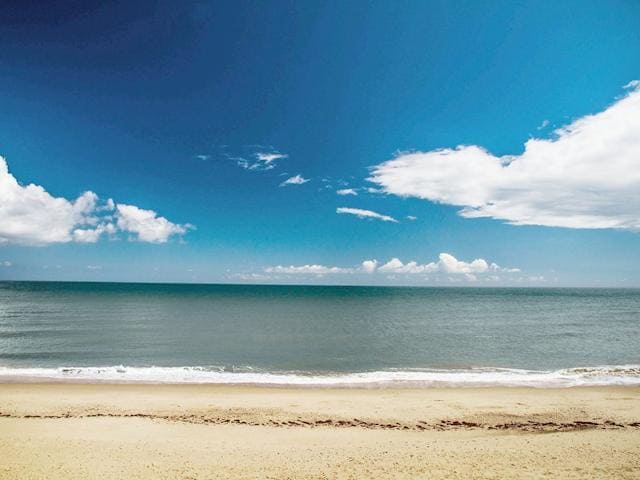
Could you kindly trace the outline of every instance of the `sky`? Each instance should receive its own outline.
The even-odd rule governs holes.
[[[0,280],[39,280],[493,286],[640,286],[640,3],[633,1],[589,1],[535,2],[512,1],[280,2],[223,1],[211,2],[3,2],[0,18]]]

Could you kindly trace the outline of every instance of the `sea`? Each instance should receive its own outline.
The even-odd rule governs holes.
[[[169,284],[57,282],[0,282],[0,381],[137,382],[369,387],[497,386],[569,387],[587,385],[640,385],[640,289],[539,288],[455,288]]]

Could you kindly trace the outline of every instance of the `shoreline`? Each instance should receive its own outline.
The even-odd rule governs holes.
[[[228,370],[216,367],[188,366],[163,367],[157,366],[73,366],[51,367],[0,367],[0,383],[36,383],[40,382],[61,383],[148,384],[205,385],[232,385],[322,388],[467,388],[531,387],[536,388],[562,388],[582,386],[630,386],[640,387],[640,364],[622,364],[618,365],[584,366],[549,370],[537,370],[501,367],[433,368],[417,368],[344,372],[273,371],[249,368]]]
[[[242,382],[188,382],[123,380],[67,379],[32,377],[0,377],[0,387],[5,386],[33,385],[44,386],[120,386],[143,387],[147,386],[187,387],[242,388],[264,390],[274,390],[349,391],[429,391],[452,390],[531,390],[546,391],[613,389],[629,390],[640,389],[640,383],[626,384],[547,385],[487,384],[460,383],[424,384],[408,382],[403,383],[317,384]]]
[[[0,479],[33,478],[69,479],[82,478],[328,478],[580,478],[636,478],[640,473],[640,387],[582,387],[545,389],[525,387],[405,388],[373,389],[173,384],[5,383],[0,386]]]

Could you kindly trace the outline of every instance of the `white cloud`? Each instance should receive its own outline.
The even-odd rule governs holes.
[[[115,203],[112,198],[108,198],[108,199],[105,204],[102,208],[102,210],[111,211],[115,209]]]
[[[293,185],[300,185],[309,182],[310,180],[303,177],[299,174],[298,174],[287,179],[280,184],[281,188],[282,186]]]
[[[275,152],[258,152],[256,154],[257,160],[266,164],[270,164],[276,160],[287,158],[288,155]]]
[[[193,228],[189,224],[183,225],[172,223],[165,218],[158,216],[155,211],[143,209],[132,205],[117,204],[117,226],[121,231],[134,233],[139,241],[155,243],[165,243],[173,235],[177,235],[184,234],[189,228]]]
[[[331,267],[314,264],[308,265],[296,266],[277,266],[264,268],[266,273],[287,274],[310,274],[317,275],[332,274],[353,273],[354,270],[349,268],[335,267]]]
[[[482,278],[496,279],[495,273],[515,273],[521,271],[517,269],[502,268],[495,263],[489,263],[483,259],[476,259],[470,262],[466,262],[456,259],[453,255],[446,253],[441,253],[437,261],[424,264],[420,264],[415,261],[404,263],[399,258],[393,258],[386,263],[381,265],[374,259],[364,260],[359,267],[349,267],[327,266],[315,264],[309,264],[298,266],[276,266],[264,268],[264,272],[268,274],[307,275],[350,274],[371,274],[378,273],[395,278],[397,275],[432,274],[443,274],[455,277],[462,277],[467,280],[472,281],[477,280],[479,275],[486,275]]]
[[[228,278],[241,280],[242,281],[261,281],[259,282],[267,281],[279,278],[280,277],[274,277],[267,275],[256,273],[236,273],[228,275]]]
[[[378,261],[374,259],[372,260],[366,260],[362,262],[361,267],[363,271],[367,273],[374,273],[377,267],[378,263]]]
[[[549,124],[550,123],[548,119],[545,119],[540,125],[536,127],[538,129],[536,130],[541,130],[547,127]]]
[[[378,271],[385,273],[411,274],[430,273],[437,271],[439,267],[434,263],[432,263],[421,265],[414,261],[411,261],[405,264],[397,258],[394,258],[379,267]]]
[[[73,240],[80,243],[93,243],[97,242],[103,233],[107,233],[110,235],[116,234],[116,227],[111,223],[104,223],[99,225],[94,228],[86,229],[75,229],[73,232]]]
[[[92,215],[97,199],[96,193],[86,192],[73,201],[50,195],[42,186],[31,184],[22,187],[8,169],[8,166],[4,158],[0,157],[0,244],[5,243],[39,245],[57,242],[68,242],[72,240],[72,230],[78,225],[92,225],[95,221]]]
[[[262,171],[270,170],[275,168],[277,160],[288,158],[288,155],[273,151],[263,151],[261,152],[256,152],[252,154],[253,159],[251,160],[241,157],[233,157],[239,166],[247,170]]]
[[[503,268],[494,263],[489,264],[485,259],[476,259],[470,262],[466,262],[459,260],[452,255],[447,253],[441,253],[437,262],[432,262],[425,264],[420,264],[415,261],[404,263],[399,258],[393,258],[381,266],[376,270],[382,273],[405,274],[419,274],[436,273],[457,274],[472,275],[493,272],[513,273],[521,271],[518,269],[513,269]]]
[[[489,264],[483,259],[476,259],[469,263],[457,260],[454,256],[447,253],[441,253],[439,256],[439,260],[437,264],[440,270],[449,273],[460,273],[464,274],[483,273],[489,271]]]
[[[529,276],[524,279],[524,281],[531,282],[543,282],[545,281],[545,277],[543,276]]]
[[[357,216],[359,218],[369,218],[378,219],[387,222],[393,222],[397,223],[398,221],[394,218],[390,216],[385,215],[369,210],[354,208],[340,207],[335,211],[339,214],[348,214]]]
[[[12,266],[12,262],[8,261],[2,261],[1,263],[0,261],[0,266],[5,267],[10,267]]]
[[[490,270],[494,272],[513,273],[517,273],[521,272],[521,269],[517,268],[504,268],[494,263],[491,263],[489,267]]]
[[[490,217],[518,225],[538,225],[575,228],[607,228],[640,230],[640,82],[634,81],[627,86],[633,90],[600,113],[583,117],[555,131],[552,139],[530,139],[525,144],[525,151],[520,155],[497,157],[476,145],[423,152],[403,153],[391,160],[375,166],[369,179],[388,193],[404,197],[417,197],[435,202],[463,207],[459,214],[467,218]]]
[[[343,196],[350,195],[357,196],[358,194],[356,190],[352,188],[347,188],[343,189],[340,189],[336,191],[337,194]]]
[[[168,235],[185,233],[185,226],[176,225],[161,217],[155,216],[155,212],[147,211],[124,205],[118,205],[110,198],[105,202],[101,202],[95,193],[87,191],[74,200],[53,196],[41,186],[33,184],[22,186],[9,171],[5,159],[0,156],[0,244],[41,245],[70,242],[95,243],[105,232],[111,236],[115,234],[117,230],[132,231],[134,224],[122,215],[121,207],[137,209],[141,212],[150,212],[154,214],[156,236],[145,231],[140,233],[139,239],[143,241],[166,241]],[[113,212],[116,208],[117,227],[114,223]]]
[[[408,220],[413,221],[417,220],[417,217],[412,215],[407,215],[406,218]]]

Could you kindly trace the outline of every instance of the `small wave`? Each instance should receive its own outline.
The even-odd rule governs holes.
[[[0,381],[65,381],[119,383],[229,384],[278,385],[328,387],[454,387],[467,386],[471,387],[494,386],[561,387],[622,385],[629,386],[640,386],[640,365],[627,365],[571,368],[551,371],[545,371],[499,368],[396,370],[344,373],[266,372],[248,368],[232,371],[216,367],[187,366],[183,367],[135,367],[122,366],[39,368],[18,368],[0,367]]]

